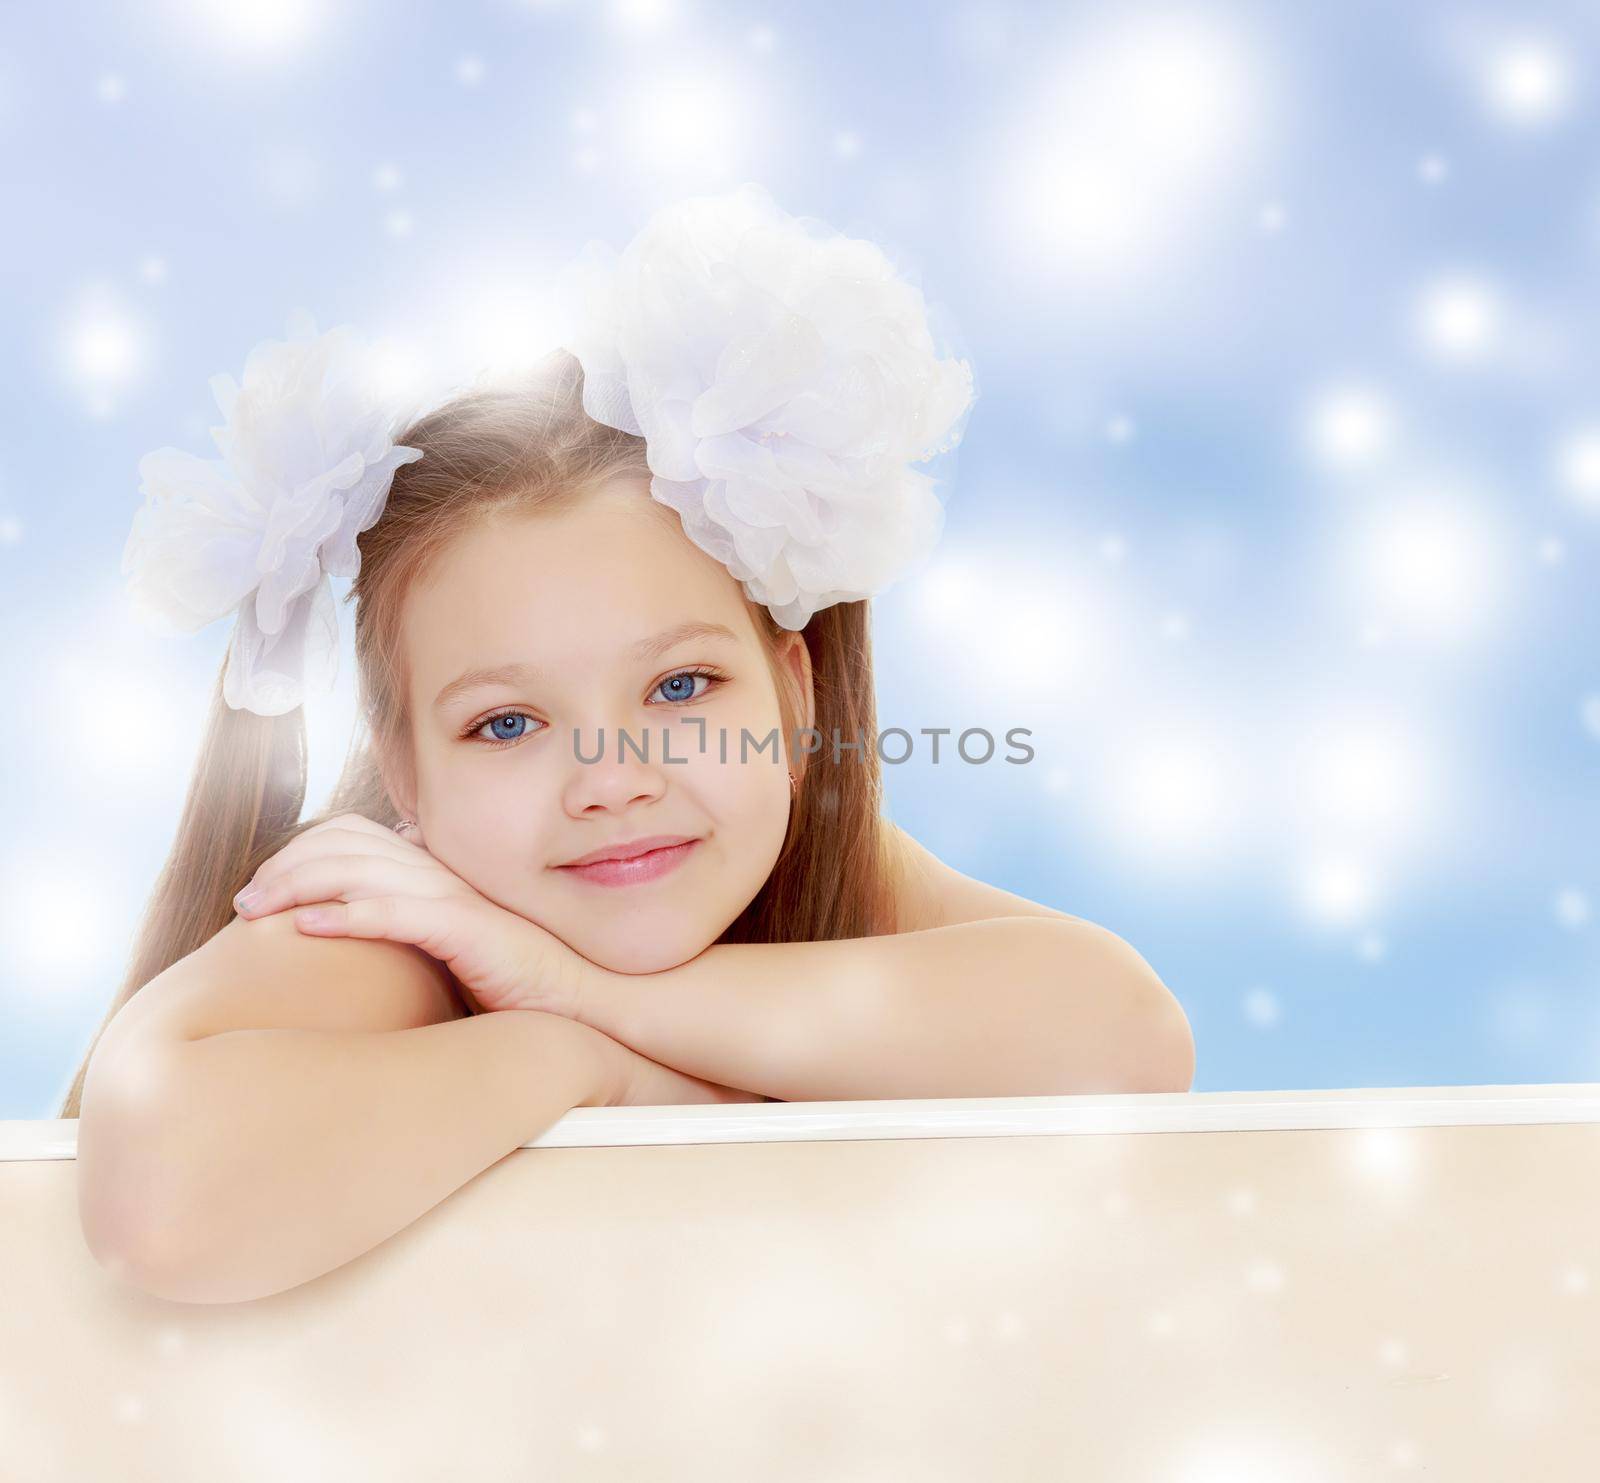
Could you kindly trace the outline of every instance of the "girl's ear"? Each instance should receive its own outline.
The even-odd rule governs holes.
[[[402,818],[416,818],[415,805],[415,786],[410,767],[406,761],[380,757],[379,770],[383,786],[392,806]]]
[[[781,664],[800,701],[799,711],[803,717],[802,729],[809,731],[815,726],[815,704],[811,661],[808,646],[801,631],[789,631],[783,640],[783,647],[780,657]]]

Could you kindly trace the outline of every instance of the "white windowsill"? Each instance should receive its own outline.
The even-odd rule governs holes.
[[[523,1147],[541,1148],[913,1138],[1254,1131],[1492,1124],[1600,1123],[1600,1083],[1186,1093],[1108,1094],[1050,1097],[969,1098],[577,1108]],[[70,1120],[0,1120],[0,1161],[76,1158],[77,1123]]]

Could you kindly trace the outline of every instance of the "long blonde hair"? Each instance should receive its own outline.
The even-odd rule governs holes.
[[[380,773],[379,757],[408,755],[410,726],[400,618],[407,593],[453,540],[480,520],[565,509],[618,475],[650,476],[643,438],[592,421],[582,410],[582,366],[566,350],[556,350],[523,378],[463,391],[396,434],[395,442],[423,450],[423,459],[397,468],[381,518],[358,537],[360,568],[345,601],[356,600],[355,647],[360,719],[338,781],[322,814],[301,821],[306,788],[306,732],[303,707],[270,718],[226,705],[219,671],[203,740],[175,838],[139,925],[126,975],[56,1115],[76,1119],[89,1058],[108,1024],[138,989],[206,942],[232,919],[232,899],[262,864],[298,834],[340,813],[355,812],[390,827],[399,821]],[[818,757],[829,758],[833,743],[861,742],[849,765],[793,766],[801,779],[783,846],[767,881],[718,942],[777,943],[871,936],[893,931],[885,821],[882,817],[868,601],[835,604],[818,612],[802,632],[812,663]],[[805,724],[803,704],[777,666],[782,630],[763,604],[750,607],[778,687],[786,747]]]

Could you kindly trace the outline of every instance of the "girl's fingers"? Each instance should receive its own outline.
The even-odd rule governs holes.
[[[297,929],[308,935],[330,935],[387,940],[414,945],[448,966],[457,982],[471,995],[478,1011],[534,1009],[576,1017],[576,1002],[582,986],[576,970],[578,956],[558,944],[554,952],[543,942],[547,934],[524,919],[473,894],[420,897],[383,895],[342,902],[330,901],[292,913]]]
[[[461,932],[471,927],[460,899],[378,896],[345,903],[329,903],[293,913],[296,926],[307,933],[390,940],[419,946],[435,958],[448,962],[461,951]]]
[[[262,886],[285,870],[305,860],[321,857],[336,849],[344,853],[374,854],[401,862],[434,858],[424,849],[359,814],[343,814],[307,830],[290,841],[260,866],[251,883]]]
[[[239,894],[234,903],[240,914],[253,917],[270,915],[301,903],[384,893],[407,893],[418,890],[421,883],[416,873],[422,864],[371,854],[326,856],[310,859],[258,876],[249,888]]]

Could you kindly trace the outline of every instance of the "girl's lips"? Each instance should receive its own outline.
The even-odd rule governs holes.
[[[631,858],[607,860],[584,866],[562,866],[557,868],[577,878],[602,886],[623,886],[653,880],[675,869],[701,841],[694,839],[678,845],[653,850]]]

